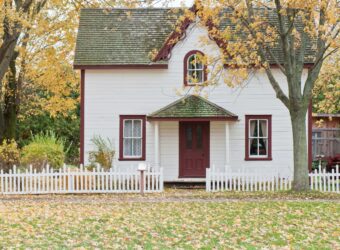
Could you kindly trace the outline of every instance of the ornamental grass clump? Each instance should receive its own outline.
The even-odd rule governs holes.
[[[45,133],[40,133],[33,136],[31,142],[23,148],[22,153],[22,158],[21,160],[23,164],[27,166],[31,164],[36,170],[41,171],[48,164],[53,168],[58,168],[62,167],[65,159],[65,140],[58,137],[54,132],[50,131]]]
[[[115,154],[114,143],[113,141],[108,138],[106,140],[99,136],[94,136],[91,141],[92,142],[94,146],[94,150],[90,152],[89,153],[89,160],[93,168],[97,163],[101,165],[104,169],[109,169],[112,167]]]

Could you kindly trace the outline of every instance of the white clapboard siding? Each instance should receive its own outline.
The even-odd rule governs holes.
[[[309,174],[310,178],[311,189],[314,190],[324,192],[333,192],[340,193],[340,180],[339,165],[336,165],[335,172],[333,168],[330,173],[326,173],[326,169],[322,169],[320,164],[319,168],[314,170],[315,171]]]
[[[141,175],[136,166],[126,166],[122,168],[113,167],[107,171],[102,168],[98,167],[90,171],[85,168],[81,165],[78,169],[67,168],[64,164],[64,167],[57,170],[47,167],[40,172],[38,172],[30,166],[30,168],[22,172],[14,166],[8,173],[0,172],[0,194],[46,194],[69,193],[136,193],[141,191]],[[155,192],[159,192],[163,191],[163,168],[153,167],[147,166],[144,176],[144,192],[148,193]]]

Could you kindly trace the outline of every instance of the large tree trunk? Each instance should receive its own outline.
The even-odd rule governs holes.
[[[4,120],[5,125],[4,130],[4,137],[7,139],[15,139],[16,133],[17,118],[18,110],[17,100],[18,94],[18,86],[16,76],[16,59],[18,55],[18,52],[16,52],[11,61],[9,67],[8,83],[6,87],[4,100],[5,104],[4,117],[5,122]]]
[[[306,111],[299,110],[296,112],[291,112],[291,118],[293,137],[294,162],[294,172],[293,191],[306,191],[310,189],[308,171],[307,139],[306,130]]]

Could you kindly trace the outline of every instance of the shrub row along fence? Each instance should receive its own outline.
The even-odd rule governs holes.
[[[7,173],[0,171],[0,194],[46,194],[69,193],[135,193],[143,191],[147,193],[163,191],[163,169],[147,166],[143,174],[134,166],[122,167],[120,168],[114,167],[108,170],[98,167],[90,171],[82,166],[75,169],[64,167],[57,170],[47,167],[39,172],[31,167],[23,172],[14,168]]]
[[[206,186],[206,191],[282,191],[291,189],[293,177],[289,175],[282,175],[277,171],[262,171],[256,170],[256,172],[249,172],[242,169],[236,172],[218,169],[214,167],[207,169]],[[319,169],[309,174],[311,189],[313,190],[325,192],[333,192],[340,193],[340,179],[339,166],[337,165],[335,170],[333,169],[331,173],[326,173],[325,169],[321,170],[321,165]]]

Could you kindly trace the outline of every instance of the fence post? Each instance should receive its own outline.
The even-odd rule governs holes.
[[[161,167],[159,168],[160,178],[160,191],[163,192],[164,190],[164,186],[163,171],[163,167]]]
[[[340,177],[339,172],[339,166],[337,163],[336,168],[336,179],[335,177],[336,181],[336,191],[338,194],[339,190],[339,181]]]

